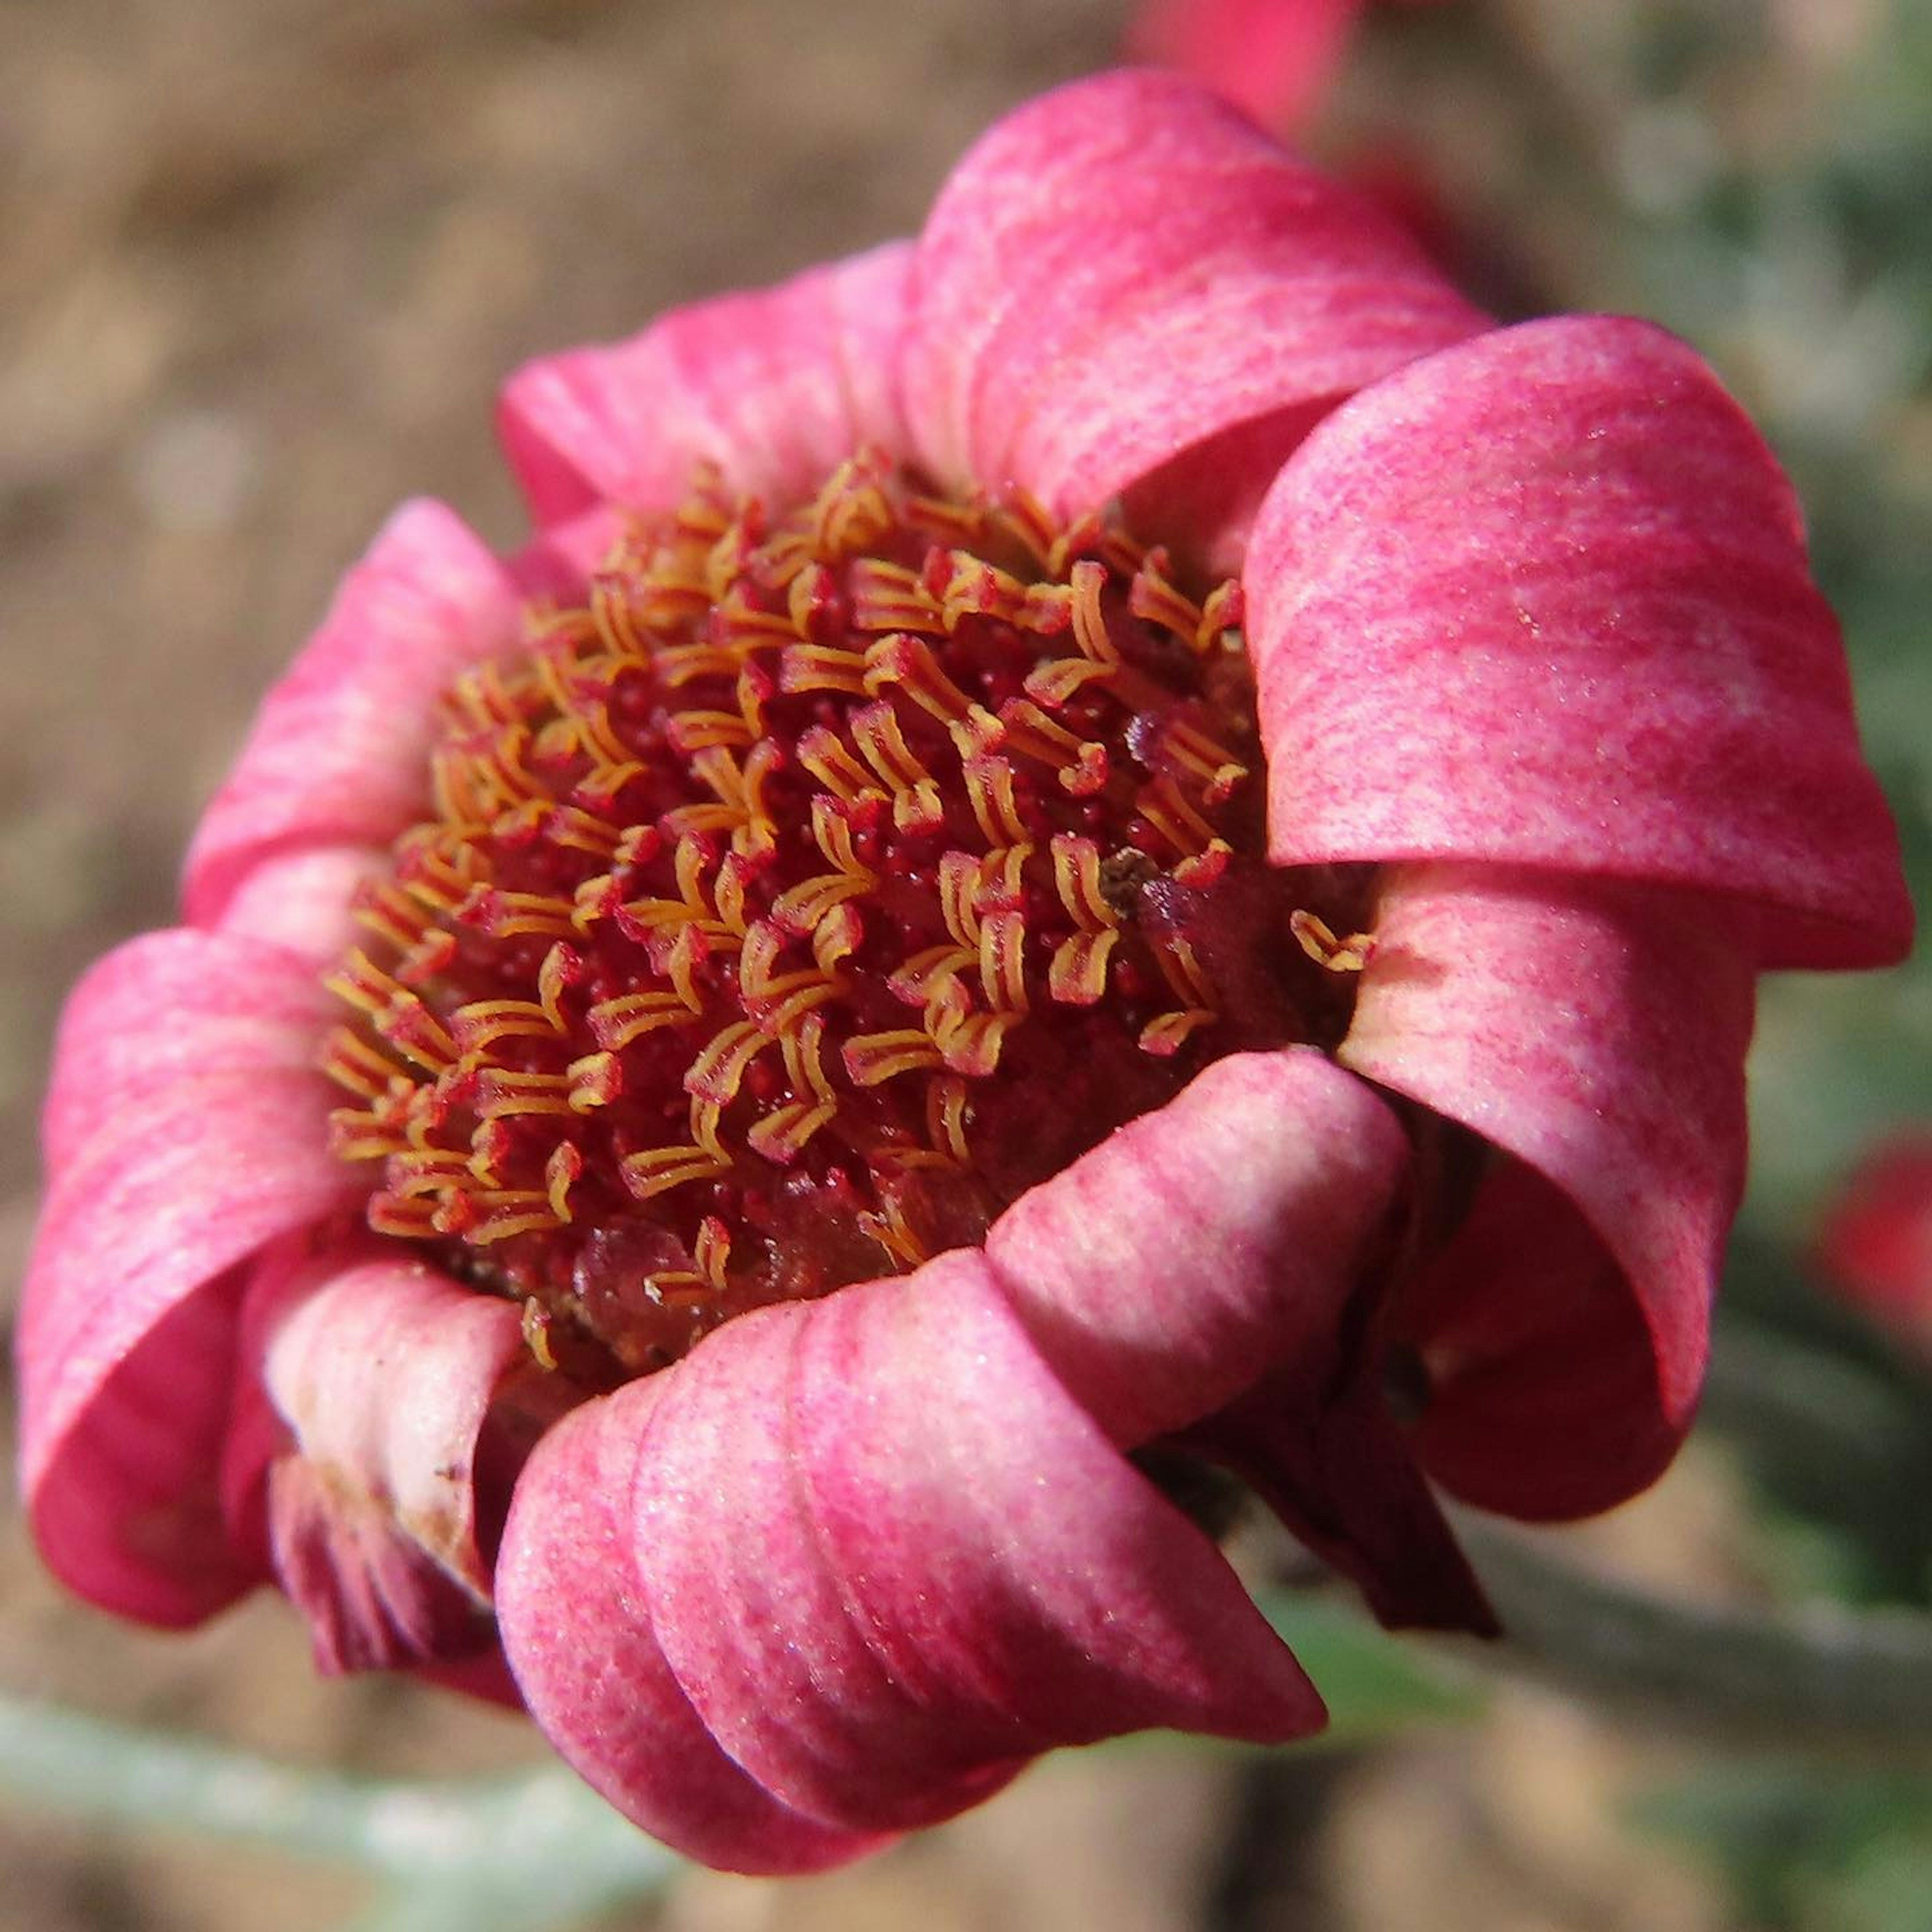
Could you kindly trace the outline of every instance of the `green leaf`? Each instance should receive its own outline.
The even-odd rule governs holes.
[[[1329,1706],[1331,1724],[1319,1742],[1350,1743],[1426,1724],[1468,1723],[1480,1717],[1486,1706],[1486,1694],[1472,1678],[1413,1641],[1392,1636],[1359,1612],[1334,1599],[1283,1590],[1262,1594],[1259,1604],[1276,1632],[1287,1642]]]

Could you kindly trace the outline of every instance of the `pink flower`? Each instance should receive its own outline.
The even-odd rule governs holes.
[[[50,1185],[21,1326],[26,1496],[46,1560],[95,1602],[163,1624],[201,1618],[272,1574],[308,1615],[325,1664],[400,1666],[523,1701],[571,1763],[630,1816],[701,1859],[774,1872],[828,1864],[976,1802],[1049,1747],[1157,1724],[1274,1741],[1315,1728],[1320,1702],[1208,1537],[1162,1490],[1180,1457],[1237,1469],[1390,1619],[1482,1627],[1488,1613],[1424,1482],[1527,1519],[1595,1510],[1642,1488],[1670,1460],[1698,1394],[1712,1283],[1744,1166],[1741,1072],[1759,970],[1894,959],[1910,924],[1888,815],[1857,750],[1836,627],[1808,577],[1793,495],[1758,436],[1688,348],[1640,322],[1574,316],[1492,331],[1392,230],[1185,81],[1125,73],[1049,95],[995,128],[948,182],[920,240],[667,316],[632,341],[540,361],[509,384],[502,426],[538,535],[506,563],[434,505],[399,512],[264,711],[189,856],[184,922],[104,961],[68,1009],[45,1126]],[[1115,498],[1169,550],[1145,554],[1090,512]]]
[[[1932,1136],[1922,1131],[1902,1134],[1875,1148],[1858,1166],[1822,1222],[1816,1246],[1818,1267],[1828,1282],[1849,1304],[1859,1309],[1921,1356],[1932,1358]]]
[[[1241,109],[1264,127],[1286,132],[1308,119],[1340,68],[1364,0],[1143,0],[1125,38],[1129,56],[1190,75]]]

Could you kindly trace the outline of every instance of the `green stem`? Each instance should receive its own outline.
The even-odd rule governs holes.
[[[0,1694],[0,1784],[25,1801],[83,1818],[190,1828],[362,1867],[386,1882],[362,1932],[531,1932],[658,1890],[680,1867],[674,1856],[638,1833],[560,1766],[496,1778],[449,1781],[374,1780],[291,1766]],[[1932,1762],[1932,1618],[1826,1610],[1762,1612],[1707,1608],[1664,1599],[1577,1568],[1548,1542],[1463,1516],[1458,1527],[1510,1634],[1490,1658],[1505,1669],[1520,1667],[1604,1705],[1636,1710],[1724,1739],[1911,1763]],[[1418,1715],[1430,1714],[1406,1680],[1394,1701]]]
[[[1760,1612],[1708,1607],[1662,1598],[1583,1569],[1522,1533],[1459,1514],[1457,1528],[1508,1632],[1497,1658],[1613,1708],[1622,1705],[1721,1740],[1902,1762],[1932,1762],[1932,1618],[1913,1612],[1856,1612],[1823,1607]]]
[[[278,1762],[206,1743],[98,1719],[40,1702],[0,1695],[0,1784],[26,1802],[82,1818],[197,1830],[300,1856],[357,1864],[392,1882],[365,1922],[369,1928],[467,1928],[478,1932],[566,1924],[619,1900],[658,1890],[681,1866],[675,1855],[638,1833],[560,1766],[498,1778],[449,1781],[368,1780]]]
[[[1732,1318],[1720,1323],[1700,1406],[1700,1426],[1742,1438],[1749,1449],[1802,1460],[1843,1485],[1870,1491],[1898,1480],[1924,1454],[1928,1433],[1922,1402],[1866,1365],[1744,1319]]]

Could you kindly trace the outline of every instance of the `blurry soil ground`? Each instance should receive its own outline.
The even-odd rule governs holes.
[[[35,1183],[31,1120],[61,993],[87,960],[129,932],[170,920],[177,856],[262,691],[321,610],[334,580],[399,496],[437,494],[503,543],[517,526],[488,428],[494,385],[524,356],[632,329],[664,306],[911,230],[947,164],[986,123],[1027,93],[1105,60],[1125,9],[1108,0],[419,0],[409,6],[287,0],[6,0],[0,7],[0,1231],[9,1298]],[[1304,1932],[1704,1932],[1720,1922],[1699,1886],[1615,1823],[1642,1756],[1560,1704],[1513,1694],[1481,1738],[1442,1737],[1367,1757],[1309,1755],[1256,1761],[1147,1746],[1049,1763],[985,1811],[856,1871],[784,1888],[694,1876],[662,1910],[666,1932],[779,1931],[1296,1926]],[[520,1760],[539,1748],[520,1725],[402,1687],[316,1683],[293,1618],[266,1600],[185,1639],[134,1633],[72,1606],[40,1574],[10,1515],[0,1542],[0,1684],[301,1757],[399,1771],[454,1771]],[[350,1880],[133,1832],[94,1833],[11,1809],[0,1816],[0,1926],[6,1932],[233,1932],[260,1924],[320,1928],[354,1907]],[[1414,57],[1370,52],[1338,111],[1398,124],[1486,206],[1519,219],[1518,278],[1584,284],[1600,268],[1591,232],[1522,186],[1539,132],[1496,111],[1495,76],[1456,56],[1418,74]],[[1550,4],[1500,8],[1564,61],[1618,10]],[[1653,1545],[1679,1547],[1705,1510],[1696,1472],[1644,1507]]]

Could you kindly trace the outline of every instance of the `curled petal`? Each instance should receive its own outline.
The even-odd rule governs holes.
[[[427,798],[428,756],[442,698],[461,670],[508,647],[518,637],[518,592],[501,564],[448,509],[421,500],[398,510],[340,588],[326,620],[264,703],[237,766],[205,814],[189,853],[182,890],[188,919],[198,926],[217,922],[254,866],[266,859],[326,848],[384,848],[418,816]]]
[[[1426,1403],[1408,1430],[1413,1454],[1436,1480],[1464,1499],[1525,1520],[1563,1520],[1610,1507],[1646,1489],[1667,1468],[1682,1438],[1685,1418],[1669,1414],[1662,1400],[1654,1345],[1637,1299],[1574,1202],[1535,1169],[1505,1156],[1483,1184],[1467,1220],[1445,1248],[1408,1284],[1393,1318],[1395,1340],[1414,1352],[1427,1384]]]
[[[1271,851],[1280,863],[1432,856],[1528,864],[1688,886],[1726,900],[1762,965],[1870,965],[1900,956],[1911,927],[1890,815],[1858,752],[1838,628],[1810,576],[1792,490],[1760,436],[1692,351],[1646,323],[1567,317],[1498,332],[1414,365],[1353,400],[1321,426],[1283,472],[1256,518],[1246,574],[1270,776]]]
[[[309,1621],[317,1666],[326,1672],[396,1667],[494,1703],[520,1708],[490,1621],[490,1569],[512,1484],[535,1436],[580,1397],[562,1377],[544,1375],[528,1360],[514,1305],[480,1294],[367,1234],[345,1232],[319,1246],[314,1240],[280,1244],[257,1264],[243,1314],[241,1374],[221,1474],[230,1534],[240,1546],[264,1552],[287,1594]]]
[[[1522,1514],[1558,1516],[1604,1507],[1653,1477],[1690,1419],[1706,1356],[1709,1304],[1723,1244],[1742,1190],[1745,1148],[1742,1066],[1753,1021],[1753,970],[1725,935],[1711,932],[1695,899],[1616,885],[1480,867],[1427,866],[1396,868],[1385,885],[1353,1027],[1337,1056],[1355,1070],[1467,1126],[1540,1174],[1554,1190],[1512,1239],[1493,1238],[1480,1214],[1438,1263],[1456,1279],[1432,1286],[1424,1304],[1456,1311],[1438,1348],[1428,1333],[1414,1339],[1444,1397],[1520,1342],[1579,1360],[1617,1324],[1616,1304],[1634,1298],[1644,1330],[1654,1425],[1642,1454],[1594,1465],[1586,1451],[1630,1414],[1627,1366],[1572,1392],[1598,1408],[1511,1405],[1517,1436],[1498,1418],[1484,1482],[1466,1455],[1431,1464],[1472,1499]],[[1485,1413],[1473,1401],[1459,1412],[1478,1431]],[[1502,1312],[1485,1322],[1472,1312],[1478,1304]]]
[[[636,1468],[632,1544],[660,1642],[684,1691],[722,1747],[769,1790],[801,1810],[856,1829],[900,1829],[933,1822],[978,1801],[1042,1749],[1161,1724],[1252,1740],[1285,1740],[1320,1724],[1320,1702],[1208,1540],[1123,1460],[1034,1352],[982,1256],[965,1251],[940,1257],[908,1279],[875,1282],[745,1318],[719,1331],[667,1380]]]
[[[1496,1615],[1422,1472],[1415,1444],[1390,1412],[1375,1354],[1344,1367],[1341,1350],[1330,1346],[1271,1375],[1186,1439],[1241,1476],[1307,1546],[1356,1583],[1379,1620],[1388,1628],[1435,1629],[1492,1637],[1500,1631]]]
[[[385,1510],[371,1498],[338,1487],[326,1470],[301,1455],[278,1460],[267,1472],[267,1508],[272,1562],[282,1588],[308,1622],[316,1668],[324,1674],[404,1667],[422,1662],[467,1658],[485,1653],[494,1641],[484,1607],[462,1591],[397,1528]]]
[[[1034,1342],[1058,1377],[1116,1443],[1130,1447],[1192,1424],[1227,1403],[1276,1364],[1329,1340],[1408,1168],[1408,1144],[1396,1118],[1372,1090],[1310,1048],[1231,1056],[1212,1064],[1166,1107],[1132,1122],[1010,1208],[990,1233],[986,1252]]]
[[[238,1283],[230,1273],[271,1240],[320,1220],[342,1203],[352,1184],[322,1150],[328,1092],[310,1065],[326,998],[292,954],[238,937],[177,931],[139,939],[103,961],[75,992],[62,1022],[45,1124],[50,1190],[27,1272],[18,1346],[22,1396],[22,1480],[38,1540],[49,1564],[76,1590],[122,1613],[165,1624],[190,1622],[230,1600],[256,1573],[228,1546],[215,1480],[233,1378]]]
[[[695,461],[712,461],[737,491],[786,498],[808,494],[860,445],[873,442],[897,453],[905,446],[896,386],[908,249],[900,243],[809,272],[775,288],[706,302],[672,312],[628,341],[570,351],[530,362],[506,386],[499,412],[500,435],[535,520],[544,526],[573,518],[602,500],[644,512],[670,508],[686,493]]]
[[[952,172],[924,229],[915,260],[904,392],[916,453],[945,482],[1022,485],[1061,514],[1090,509],[1187,448],[1261,418],[1294,419],[1271,446],[1241,451],[1256,496],[1305,425],[1306,406],[1330,401],[1486,326],[1402,236],[1367,205],[1286,153],[1232,109],[1180,76],[1137,70],[1075,82],[1022,108],[986,135]]]
[[[563,1756],[590,1784],[639,1826],[688,1856],[720,1868],[775,1875],[815,1870],[855,1858],[883,1842],[878,1834],[845,1831],[804,1816],[777,1800],[722,1750],[679,1686],[660,1648],[638,1568],[640,1553],[631,1501],[640,1446],[668,1378],[658,1376],[634,1383],[567,1416],[540,1442],[517,1487],[496,1574],[497,1606],[505,1647],[529,1710]]]
[[[266,1539],[283,1586],[310,1620],[319,1667],[326,1671],[388,1667],[460,1658],[490,1647],[488,1571],[477,1537],[476,1466],[479,1439],[499,1384],[524,1353],[515,1306],[464,1288],[431,1268],[363,1237],[311,1254],[285,1249],[260,1269],[250,1298],[248,1388],[260,1388],[260,1413],[238,1416],[226,1474],[231,1519],[239,1526],[266,1506]]]
[[[989,1235],[987,1252],[1040,1353],[1114,1442],[1128,1446],[1172,1435],[1241,1473],[1308,1544],[1358,1581],[1386,1622],[1491,1631],[1494,1619],[1383,1400],[1368,1288],[1394,1246],[1390,1207],[1411,1169],[1409,1143],[1392,1112],[1370,1087],[1310,1048],[1215,1061],[1165,1108],[1132,1123],[1008,1210]]]

